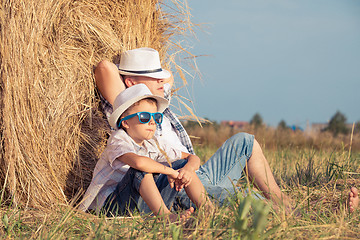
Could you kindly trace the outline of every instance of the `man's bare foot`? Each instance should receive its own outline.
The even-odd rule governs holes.
[[[359,206],[359,192],[357,188],[353,187],[352,187],[350,192],[349,195],[349,209],[350,213],[353,213]]]
[[[294,200],[293,200],[285,194],[282,193],[280,198],[276,197],[272,197],[271,200],[268,200],[269,203],[272,203],[272,206],[274,210],[277,214],[283,213],[287,216],[295,214],[295,215],[299,214],[294,212],[294,208],[295,204]]]
[[[191,207],[190,208],[184,211],[179,214],[176,214],[172,213],[168,215],[168,219],[170,223],[179,222],[183,223],[194,213],[194,209],[195,208]]]

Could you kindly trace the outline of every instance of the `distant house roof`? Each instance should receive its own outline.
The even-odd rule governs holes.
[[[249,123],[246,121],[241,121],[227,120],[223,120],[225,121],[221,121],[221,125],[226,126],[230,126],[234,128],[242,128],[248,125]]]

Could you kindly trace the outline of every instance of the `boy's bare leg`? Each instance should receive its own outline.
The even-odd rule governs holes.
[[[169,209],[166,206],[156,185],[152,174],[146,174],[141,182],[139,191],[141,196],[150,209],[155,215],[166,216],[169,218],[170,222],[174,222],[174,221],[178,220],[178,215],[171,213]],[[193,207],[181,213],[180,218],[180,220],[184,220],[188,218],[194,211]]]
[[[95,79],[97,87],[100,91],[103,97],[112,105],[115,99],[121,91],[122,92],[125,88],[125,86],[123,82],[119,73],[118,69],[115,64],[106,60],[104,60],[100,62],[99,63],[95,69],[94,74],[95,72]]]
[[[359,206],[359,192],[357,188],[353,187],[352,187],[349,194],[349,209],[350,213],[353,213]]]
[[[276,182],[268,162],[265,157],[259,144],[255,139],[254,142],[252,154],[247,164],[247,172],[251,181],[254,181],[255,185],[264,195],[268,199],[272,200],[276,204],[280,205],[284,205],[286,210],[291,210],[291,199],[286,195],[282,193],[277,183]]]
[[[205,206],[205,208],[209,210],[213,209],[213,205],[209,198],[203,185],[195,172],[194,175],[190,184],[186,187],[185,186],[185,190],[188,196],[195,205],[199,208],[203,206]]]

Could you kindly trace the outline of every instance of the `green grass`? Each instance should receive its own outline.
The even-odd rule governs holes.
[[[360,216],[358,211],[350,215],[346,210],[347,196],[351,186],[359,186],[360,153],[349,154],[348,150],[338,151],[325,151],[290,147],[279,150],[264,150],[279,185],[296,203],[296,212],[286,216],[283,211],[275,212],[270,204],[251,198],[244,198],[240,192],[229,200],[229,204],[225,207],[217,207],[214,216],[209,216],[201,211],[194,218],[194,223],[190,226],[185,226],[173,224],[168,225],[153,217],[143,216],[136,214],[130,218],[115,218],[109,219],[80,212],[69,206],[58,206],[50,210],[27,209],[20,206],[13,206],[9,200],[1,198],[0,207],[0,239],[116,239],[207,239],[211,238],[230,239],[316,239],[320,238],[343,239],[357,239],[360,231]],[[216,147],[202,147],[196,147],[198,155],[203,159],[207,159],[216,151]]]

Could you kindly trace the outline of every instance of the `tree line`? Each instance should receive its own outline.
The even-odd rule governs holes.
[[[339,134],[348,134],[350,133],[352,129],[350,129],[347,125],[347,119],[345,115],[339,111],[337,111],[331,118],[326,127],[320,130],[324,132],[327,131],[331,132],[335,137]],[[265,125],[263,119],[259,113],[255,113],[253,117],[252,117],[250,121],[250,125],[255,126],[253,127],[258,128]],[[284,120],[281,120],[276,128],[281,129],[285,129],[292,128],[288,126]],[[354,129],[354,133],[360,133],[360,121],[356,121]],[[297,129],[292,129],[295,130]]]

